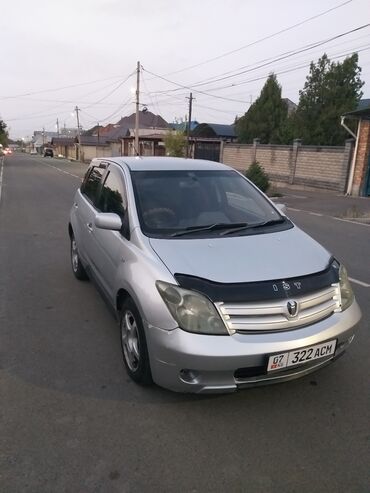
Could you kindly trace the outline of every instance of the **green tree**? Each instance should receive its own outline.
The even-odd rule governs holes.
[[[178,131],[174,132],[168,132],[164,139],[167,156],[178,157],[184,157],[185,153],[186,138],[183,132]]]
[[[254,138],[259,138],[262,143],[266,144],[270,143],[275,144],[279,144],[283,142],[284,138],[284,129],[287,118],[287,106],[281,97],[281,88],[274,74],[270,74],[261,91],[260,95],[245,114],[237,120],[236,128],[238,139],[241,143],[251,143]]]
[[[298,107],[293,117],[294,137],[302,139],[304,144],[321,145],[343,145],[345,139],[348,138],[348,134],[340,124],[340,116],[347,112],[355,109],[363,93],[361,89],[364,83],[360,79],[361,69],[358,65],[358,56],[356,52],[342,61],[332,63],[325,53],[316,63],[311,62],[309,74],[306,79],[304,87],[300,92],[300,97]]]
[[[250,165],[248,169],[245,173],[245,176],[255,184],[262,192],[266,192],[270,185],[269,178],[267,174],[259,163],[255,161]]]
[[[1,144],[5,147],[7,146],[8,142],[8,134],[7,129],[6,131],[7,126],[3,120],[0,120],[0,144]]]

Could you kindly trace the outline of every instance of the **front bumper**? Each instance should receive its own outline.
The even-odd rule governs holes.
[[[345,312],[334,313],[329,317],[312,325],[297,329],[272,333],[250,334],[237,333],[231,336],[216,336],[195,334],[184,331],[179,328],[169,331],[145,324],[151,368],[154,382],[163,387],[174,391],[199,393],[216,392],[231,392],[243,387],[275,383],[300,377],[316,370],[336,359],[342,354],[353,339],[355,328],[361,317],[361,311],[355,300]],[[332,356],[316,360],[302,365],[267,373],[266,368],[269,355],[298,349],[327,341],[337,339],[336,353]]]

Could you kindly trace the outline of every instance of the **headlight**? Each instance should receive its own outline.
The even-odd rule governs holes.
[[[349,307],[352,303],[354,299],[354,294],[351,287],[348,277],[347,270],[341,263],[339,271],[340,288],[341,296],[341,307],[343,311]]]
[[[156,286],[161,296],[173,317],[182,329],[190,332],[202,334],[221,335],[228,335],[228,332],[214,305],[204,296],[194,291],[186,290],[174,285],[161,281],[157,281]]]

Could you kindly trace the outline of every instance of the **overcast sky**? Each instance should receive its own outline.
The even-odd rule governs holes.
[[[33,2],[26,0],[1,1],[0,32],[2,51],[0,86],[0,115],[10,127],[12,137],[27,137],[40,128],[55,132],[57,117],[61,126],[76,126],[73,110],[76,104],[81,110],[81,123],[85,130],[98,122],[105,124],[118,121],[120,117],[131,114],[134,110],[132,90],[136,82],[134,73],[138,59],[143,67],[141,82],[141,101],[153,112],[161,115],[169,122],[186,117],[188,101],[186,97],[193,86],[193,118],[201,122],[232,123],[236,115],[242,115],[258,95],[269,72],[277,72],[284,96],[298,103],[298,92],[304,83],[310,60],[315,60],[326,51],[332,58],[359,51],[365,97],[370,97],[370,31],[368,27],[315,48],[259,68],[263,64],[286,52],[299,49],[309,44],[325,40],[370,22],[370,0],[354,0],[326,14],[263,41],[259,40],[343,4],[345,0],[177,0],[40,0]],[[231,77],[201,85],[195,84],[217,78]],[[246,73],[233,76],[242,70]]]

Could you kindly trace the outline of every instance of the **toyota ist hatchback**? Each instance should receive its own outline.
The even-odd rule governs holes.
[[[93,278],[117,314],[124,363],[131,378],[141,384],[155,383],[171,390],[185,392],[225,392],[260,384],[281,382],[308,374],[337,359],[350,344],[361,315],[349,283],[345,267],[313,239],[303,232],[256,187],[236,170],[216,162],[175,158],[121,158],[93,159],[75,198],[70,217],[71,260],[73,272],[77,279]]]

